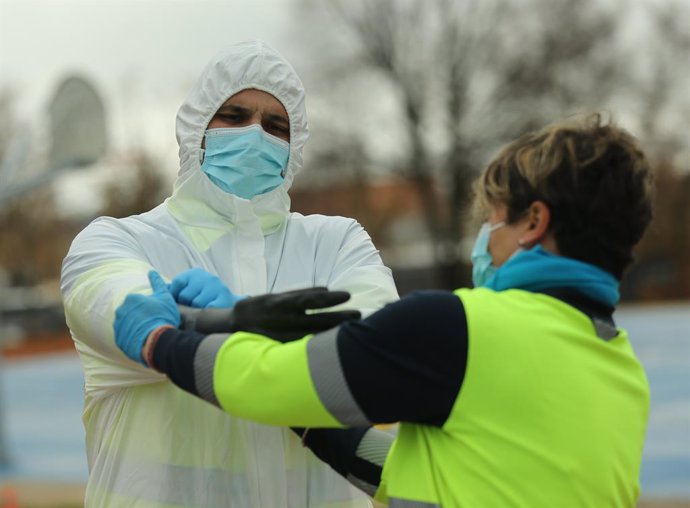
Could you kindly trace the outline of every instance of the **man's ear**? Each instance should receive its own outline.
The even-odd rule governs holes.
[[[524,231],[519,240],[519,245],[530,248],[543,240],[549,230],[550,222],[550,210],[546,203],[538,200],[531,203],[527,213],[527,229]]]

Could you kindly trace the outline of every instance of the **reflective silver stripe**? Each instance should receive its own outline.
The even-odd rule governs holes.
[[[349,474],[346,478],[350,483],[368,495],[374,497],[378,488],[378,487],[362,480],[356,477],[351,474]]]
[[[363,436],[356,450],[355,456],[363,462],[367,463],[370,467],[361,467],[357,461],[351,467],[347,479],[354,485],[368,494],[373,497],[377,491],[380,481],[380,474],[395,438],[392,434],[371,427]],[[378,467],[379,474],[375,476],[372,474],[372,470],[377,470]]]
[[[197,349],[194,359],[194,375],[196,388],[199,396],[205,400],[219,407],[220,405],[214,392],[213,375],[216,357],[219,350],[228,338],[228,333],[210,335],[203,340]]]
[[[380,467],[383,467],[391,447],[395,439],[395,436],[387,432],[374,428],[370,428],[363,436],[356,450],[356,456],[365,461],[376,465]]]
[[[618,331],[615,326],[609,323],[598,318],[593,318],[592,320],[596,333],[598,337],[607,341],[613,339],[618,335]]]
[[[407,500],[396,498],[389,498],[389,507],[392,508],[441,508],[441,505],[433,503],[429,503],[420,501]]]
[[[337,336],[339,328],[334,329],[318,334],[311,338],[307,345],[308,362],[313,383],[320,400],[327,410],[342,424],[348,426],[365,426],[371,424],[354,399],[344,376],[337,349]]]

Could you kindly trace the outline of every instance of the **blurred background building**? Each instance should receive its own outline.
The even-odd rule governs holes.
[[[85,460],[61,469],[60,464],[84,453],[79,448],[80,372],[62,315],[58,289],[60,265],[74,235],[99,214],[122,217],[151,209],[169,194],[178,167],[174,123],[175,112],[208,59],[224,45],[253,37],[267,41],[290,60],[304,81],[312,135],[305,152],[305,169],[297,177],[291,193],[294,211],[352,216],[362,222],[394,273],[401,295],[418,288],[453,288],[470,284],[469,254],[476,229],[467,212],[472,180],[501,146],[519,134],[570,115],[600,110],[640,138],[657,172],[656,216],[622,287],[624,324],[639,326],[640,342],[636,345],[651,376],[653,399],[652,434],[665,441],[646,455],[647,462],[670,457],[662,466],[650,465],[642,480],[653,497],[690,499],[690,277],[690,4],[687,0],[393,0],[100,0],[0,0],[0,161],[6,161],[20,138],[28,157],[18,170],[0,176],[3,189],[12,188],[35,176],[50,157],[49,103],[55,88],[66,77],[76,72],[92,85],[104,102],[108,150],[94,165],[58,174],[5,200],[0,208],[0,331],[6,358],[0,365],[0,404],[5,406],[0,455],[7,463],[0,471],[0,483],[11,486],[27,481],[84,483]],[[26,418],[59,418],[67,412],[73,430],[63,443],[69,453],[49,455],[27,431]],[[38,394],[50,381],[63,382],[71,394]],[[38,474],[22,466],[29,458],[52,457]],[[40,416],[28,408],[42,406]]]

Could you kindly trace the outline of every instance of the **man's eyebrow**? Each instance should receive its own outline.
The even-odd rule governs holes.
[[[232,112],[237,113],[245,113],[249,112],[249,109],[244,107],[240,105],[232,104],[223,104],[218,110],[216,114],[223,113],[228,113]]]

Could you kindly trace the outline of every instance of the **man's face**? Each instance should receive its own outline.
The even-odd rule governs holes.
[[[289,142],[290,138],[290,130],[288,114],[282,104],[273,96],[266,92],[254,89],[246,89],[230,97],[218,110],[209,123],[207,129],[241,127],[257,124],[267,133]]]

